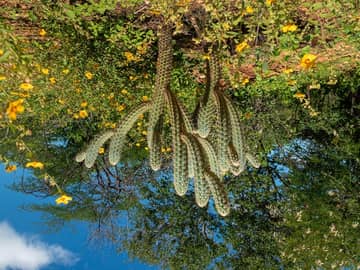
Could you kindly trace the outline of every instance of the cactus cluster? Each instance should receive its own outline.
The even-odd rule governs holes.
[[[97,157],[98,149],[109,139],[109,161],[113,166],[119,162],[127,134],[137,119],[139,115],[149,111],[149,118],[147,138],[150,154],[150,165],[153,170],[159,170],[161,166],[161,131],[163,127],[163,122],[166,112],[170,120],[173,152],[173,180],[176,193],[181,196],[185,195],[188,189],[190,179],[194,179],[194,188],[196,204],[200,207],[205,207],[212,195],[216,210],[220,215],[225,216],[230,213],[230,205],[227,193],[222,179],[224,174],[228,172],[238,175],[245,170],[247,159],[253,167],[258,168],[260,165],[252,155],[245,152],[240,120],[240,114],[237,108],[218,86],[221,76],[221,70],[218,57],[213,53],[207,63],[207,86],[205,92],[191,116],[170,89],[170,85],[172,65],[172,27],[166,24],[159,31],[157,70],[155,86],[151,102],[139,105],[130,111],[121,121],[115,131],[106,131],[91,141],[85,151],[80,152],[76,157],[76,161],[80,162],[85,161],[85,166],[89,168],[93,166]]]

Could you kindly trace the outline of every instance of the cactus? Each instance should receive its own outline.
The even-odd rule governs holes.
[[[115,165],[119,162],[121,155],[122,149],[126,139],[126,135],[134,124],[139,116],[140,115],[148,111],[151,107],[151,103],[145,103],[137,106],[130,111],[120,122],[117,129],[116,129],[112,138],[111,139],[109,149],[109,161],[111,165]]]
[[[150,151],[149,155],[150,163],[151,168],[155,171],[159,170],[161,166],[161,131],[163,123],[163,115],[161,115],[156,124],[154,129],[154,133],[152,137],[152,139]]]
[[[205,171],[204,174],[205,178],[213,196],[213,198],[215,203],[215,207],[218,213],[222,216],[227,216],[230,212],[230,204],[228,199],[227,194],[223,185],[219,178],[213,173],[209,171]]]
[[[209,135],[211,128],[213,125],[215,120],[214,116],[217,113],[216,102],[215,103],[213,92],[218,85],[219,79],[220,81],[221,72],[220,68],[219,61],[216,55],[214,53],[207,62],[207,83],[206,90],[202,99],[199,103],[198,108],[196,111],[196,115],[197,119],[196,124],[197,133],[198,133],[200,137],[205,138]]]
[[[157,67],[156,76],[156,80],[153,94],[152,99],[153,105],[149,116],[149,120],[147,136],[148,142],[150,142],[149,147],[152,148],[151,142],[153,141],[153,133],[157,122],[160,116],[163,112],[165,103],[164,96],[164,92],[166,88],[170,86],[172,66],[172,51],[173,53],[172,44],[172,25],[163,25],[159,31],[158,50]]]
[[[218,58],[214,52],[207,63],[207,83],[205,92],[197,105],[192,119],[184,106],[179,101],[174,93],[170,89],[170,85],[172,65],[172,25],[164,25],[159,31],[157,67],[156,74],[156,80],[151,102],[138,105],[127,114],[120,122],[116,130],[104,132],[91,141],[86,150],[79,153],[76,157],[77,162],[85,161],[85,166],[89,168],[93,166],[98,154],[98,150],[106,141],[110,139],[109,152],[109,161],[113,166],[119,162],[127,134],[137,119],[139,115],[150,111],[149,116],[147,139],[150,150],[150,166],[155,171],[161,168],[161,138],[165,108],[170,119],[173,154],[173,180],[176,193],[181,196],[185,195],[188,189],[190,178],[194,178],[196,204],[201,207],[205,207],[211,195],[214,200],[216,210],[222,217],[230,214],[230,205],[222,178],[223,174],[230,170],[234,175],[238,175],[245,170],[246,160],[255,168],[259,168],[260,164],[254,156],[244,150],[245,146],[240,118],[240,113],[238,109],[219,87],[219,81],[221,77],[221,70]],[[215,130],[210,129],[215,126]]]
[[[186,144],[189,155],[189,161],[192,165],[194,172],[195,196],[196,203],[200,207],[204,207],[208,204],[210,194],[207,183],[206,183],[204,175],[204,165],[203,158],[200,147],[194,136],[191,134],[181,134],[181,140]]]
[[[246,163],[245,162],[244,151],[244,147],[242,134],[241,125],[239,117],[239,114],[236,107],[233,104],[228,98],[224,96],[224,100],[226,105],[227,111],[229,117],[231,129],[231,138],[232,144],[234,147],[236,151],[238,160],[234,160],[234,165],[238,165]]]
[[[114,135],[114,131],[106,131],[100,135],[96,136],[89,144],[86,150],[79,153],[75,158],[77,162],[81,162],[85,160],[85,165],[87,168],[91,168],[94,164],[98,155],[99,148],[109,139]]]
[[[165,90],[165,97],[169,116],[171,125],[173,153],[173,169],[174,187],[177,194],[181,196],[185,195],[187,191],[189,182],[188,175],[188,170],[186,146],[182,144],[180,138],[181,122],[179,109],[173,95],[169,90]]]
[[[246,158],[254,168],[258,168],[260,167],[260,163],[259,162],[254,156],[249,153],[246,153],[245,156]]]
[[[217,152],[219,163],[220,169],[222,173],[226,173],[229,169],[230,165],[228,161],[227,149],[229,141],[229,134],[228,130],[231,124],[229,121],[227,114],[226,105],[223,98],[222,94],[218,91],[213,91],[216,99],[218,109],[219,107],[219,112],[216,119]]]
[[[203,149],[206,157],[207,157],[207,161],[210,167],[210,169],[216,176],[221,177],[220,169],[219,166],[215,150],[214,149],[209,141],[203,138],[199,137],[197,137],[197,138]]]

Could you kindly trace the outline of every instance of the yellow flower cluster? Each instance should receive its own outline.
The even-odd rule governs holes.
[[[25,109],[23,105],[24,100],[22,99],[18,99],[18,100],[11,102],[10,102],[6,111],[6,113],[9,119],[12,120],[16,120],[17,118],[17,114],[19,113],[23,113]]]
[[[281,29],[282,32],[284,33],[291,32],[295,32],[297,30],[297,26],[294,24],[286,24],[288,25],[284,25]]]
[[[310,104],[310,103],[309,99],[306,99],[306,97],[304,93],[297,92],[299,93],[294,94],[293,98],[294,97],[300,101],[305,109],[308,109],[309,111],[310,116],[313,117],[317,116],[320,113],[316,111],[315,110]]]
[[[238,53],[240,53],[244,50],[250,47],[246,41],[244,41],[240,43],[236,46],[235,51]]]
[[[126,58],[127,62],[131,62],[133,61],[135,62],[140,60],[139,58],[132,53],[130,52],[125,52],[124,55]]]
[[[25,167],[28,168],[33,168],[42,169],[44,168],[44,164],[40,162],[36,161],[34,161],[26,163]]]

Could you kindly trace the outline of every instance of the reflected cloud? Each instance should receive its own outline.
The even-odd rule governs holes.
[[[49,264],[74,265],[79,259],[71,252],[58,245],[49,245],[37,239],[33,236],[27,236],[17,233],[7,222],[3,221],[0,224],[0,270],[12,269],[33,270],[41,269]]]

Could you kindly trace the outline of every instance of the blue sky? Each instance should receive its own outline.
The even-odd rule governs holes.
[[[28,268],[30,265],[27,260],[32,259],[36,267],[25,270],[49,270],[72,269],[76,270],[89,269],[112,269],[151,270],[160,269],[157,267],[151,267],[136,261],[130,261],[125,254],[118,254],[110,247],[104,247],[98,248],[92,245],[88,246],[88,224],[77,222],[70,224],[60,231],[52,233],[48,229],[41,221],[41,214],[36,212],[29,212],[21,209],[22,205],[35,202],[39,204],[39,198],[15,192],[6,187],[19,180],[21,173],[21,169],[11,173],[6,173],[2,164],[0,166],[0,270],[6,269],[11,266],[15,268],[17,262],[21,267],[21,261],[25,261]],[[11,252],[11,250],[16,250],[16,252]],[[9,254],[3,255],[8,252]]]

